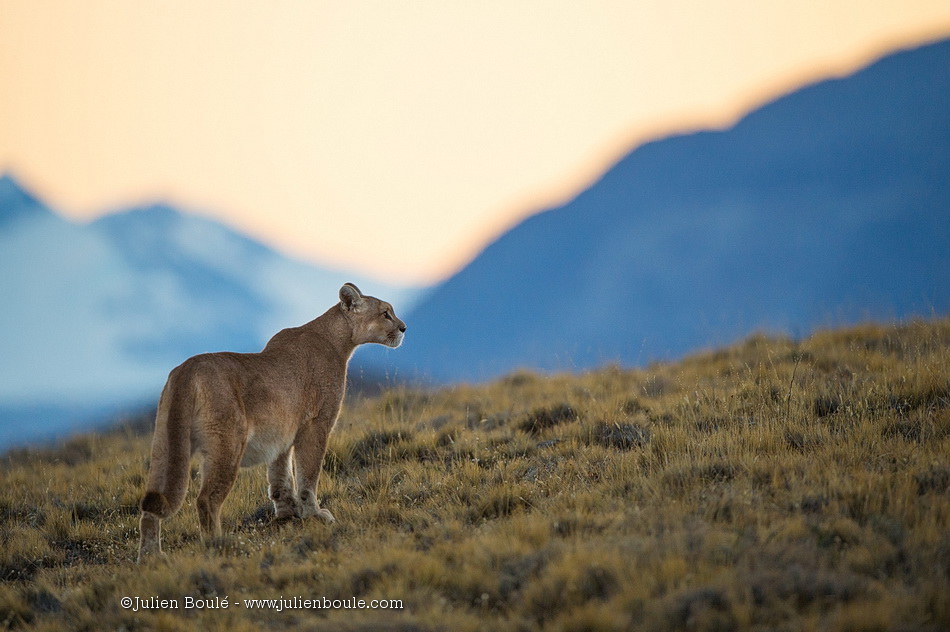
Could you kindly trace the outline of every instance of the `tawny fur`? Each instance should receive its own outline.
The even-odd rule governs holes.
[[[401,344],[406,327],[387,302],[361,294],[357,287],[348,283],[340,289],[340,302],[310,323],[278,332],[259,353],[216,353],[194,356],[171,371],[158,405],[147,488],[141,504],[139,560],[161,551],[160,521],[174,514],[182,506],[188,487],[192,454],[202,457],[200,490],[196,501],[202,538],[221,535],[220,507],[236,480],[239,467],[267,463],[268,492],[278,518],[317,516],[326,521],[335,521],[331,513],[318,505],[316,491],[330,433],[341,409],[345,388],[347,363],[358,344],[377,343],[396,348]]]

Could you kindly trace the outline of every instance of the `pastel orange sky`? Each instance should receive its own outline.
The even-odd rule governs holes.
[[[574,195],[635,144],[677,131],[729,124],[751,108],[810,80],[849,72],[891,50],[950,35],[950,3],[945,0],[643,0],[634,2],[531,0],[469,2],[438,0],[318,2],[314,1],[0,0],[0,171],[11,172],[68,217],[83,219],[134,204],[162,199],[222,220],[292,255],[402,283],[433,283],[456,271],[494,237],[526,215]]]

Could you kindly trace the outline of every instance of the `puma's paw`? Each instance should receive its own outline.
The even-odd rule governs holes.
[[[329,510],[318,506],[304,506],[301,513],[301,517],[306,518],[313,516],[319,518],[328,523],[331,523],[335,522],[335,518]]]
[[[283,504],[279,506],[275,505],[275,518],[278,520],[285,520],[297,517],[300,515],[300,511],[297,506],[288,504]]]
[[[301,516],[301,502],[296,496],[295,492],[291,489],[282,489],[274,490],[269,487],[268,494],[273,503],[275,512],[275,518],[278,520],[285,520]]]

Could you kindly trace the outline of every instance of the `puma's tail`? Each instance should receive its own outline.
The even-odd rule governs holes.
[[[160,398],[157,414],[151,452],[151,459],[146,492],[141,502],[139,554],[137,559],[140,563],[150,556],[161,555],[161,521],[175,513],[183,503],[187,490],[190,472],[192,426],[196,412],[194,387],[189,378],[192,372],[183,365],[172,371]]]
[[[193,390],[186,380],[181,380],[182,372],[178,370],[172,372],[160,398],[152,446],[150,468],[146,492],[140,504],[140,509],[164,519],[175,513],[181,506],[186,495],[190,476],[192,418],[195,412]]]

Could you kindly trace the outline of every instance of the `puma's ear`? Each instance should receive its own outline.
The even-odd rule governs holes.
[[[340,290],[340,299],[342,307],[347,311],[354,310],[359,310],[363,304],[363,296],[358,288],[353,283],[345,283]]]

